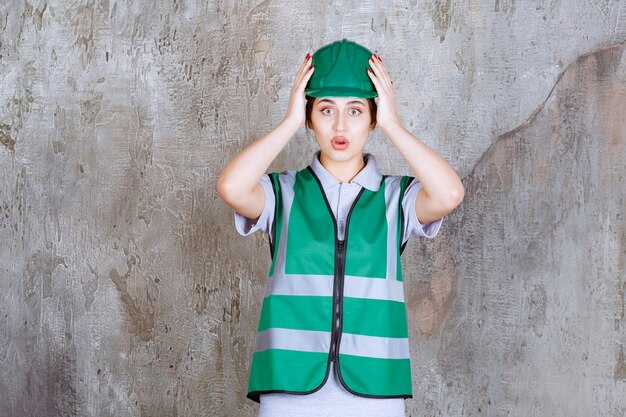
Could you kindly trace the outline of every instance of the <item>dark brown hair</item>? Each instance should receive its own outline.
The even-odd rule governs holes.
[[[310,129],[312,128],[311,123],[311,115],[315,98],[313,97],[306,96],[307,101],[306,104],[306,108],[305,112],[306,116],[306,124],[305,122],[306,127]],[[375,125],[376,121],[377,105],[374,98],[367,98],[366,100],[368,101],[371,120],[371,125]]]

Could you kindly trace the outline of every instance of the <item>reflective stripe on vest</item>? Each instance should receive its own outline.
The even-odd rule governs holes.
[[[356,198],[348,215],[344,241],[338,239],[336,222],[320,182],[309,166],[299,172],[271,173],[276,205],[271,244],[272,261],[260,316],[248,387],[248,398],[258,402],[260,393],[283,392],[304,394],[316,391],[327,381],[331,361],[335,361],[335,368],[338,378],[347,390],[359,396],[389,398],[412,398],[408,335],[400,258],[403,217],[401,201],[411,177],[383,177],[379,190],[375,192],[363,188]]]

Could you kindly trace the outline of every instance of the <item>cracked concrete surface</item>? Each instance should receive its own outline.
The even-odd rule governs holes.
[[[445,396],[466,401],[447,400],[449,415],[590,415],[623,415],[625,404],[619,400],[625,393],[622,349],[626,334],[620,315],[624,307],[623,293],[626,226],[624,211],[626,204],[626,132],[624,128],[626,97],[626,57],[623,43],[581,57],[567,69],[542,107],[526,125],[500,137],[465,180],[467,198],[452,216],[445,232],[458,272],[454,286],[454,305],[440,325],[437,355],[440,383],[452,383]],[[426,251],[425,257],[435,256],[444,242]],[[417,409],[428,415],[434,410]]]
[[[216,2],[6,2],[0,6],[0,319],[0,415],[5,416],[253,416],[258,406],[245,398],[249,364],[269,261],[266,236],[238,237],[229,210],[215,196],[215,180],[226,160],[282,119],[295,70],[307,52],[342,36],[357,40],[382,56],[395,80],[400,117],[415,134],[451,162],[465,180],[466,201],[447,218],[436,240],[411,240],[403,255],[414,377],[414,398],[406,402],[407,416],[622,416],[626,414],[625,310],[626,294],[626,107],[626,3],[616,0],[534,2],[518,0],[355,3],[344,1],[306,3],[294,8],[285,2],[228,0]],[[314,138],[302,128],[279,156],[270,170],[305,166],[315,148]],[[378,130],[367,144],[387,174],[408,174],[408,166]]]

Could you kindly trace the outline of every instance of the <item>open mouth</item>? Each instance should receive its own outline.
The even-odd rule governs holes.
[[[345,137],[334,137],[331,142],[332,145],[334,149],[339,150],[347,149],[349,142]]]

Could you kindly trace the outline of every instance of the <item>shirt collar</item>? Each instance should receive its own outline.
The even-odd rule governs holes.
[[[364,159],[366,164],[357,175],[350,181],[372,191],[378,191],[382,180],[382,175],[378,169],[377,166],[375,157],[369,153],[364,153]],[[312,159],[311,166],[314,172],[320,180],[324,188],[339,184],[341,181],[335,177],[323,166],[319,160],[320,151],[318,150],[314,155]]]

